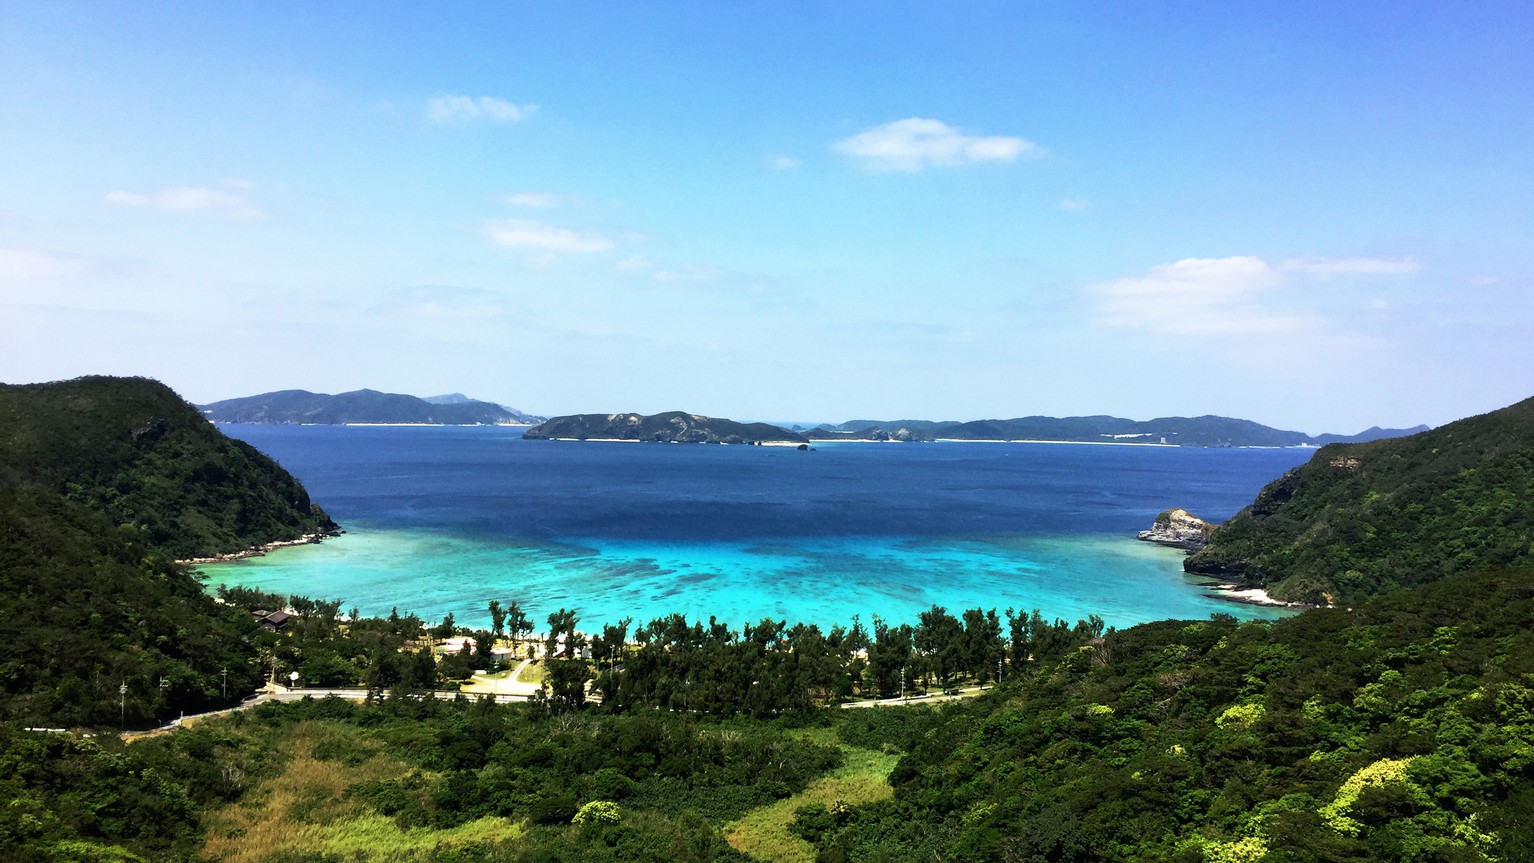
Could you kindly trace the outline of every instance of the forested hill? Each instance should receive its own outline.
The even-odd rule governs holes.
[[[1534,559],[1534,398],[1506,408],[1401,439],[1324,446],[1307,462],[1265,487],[1252,504],[1215,530],[1207,546],[1184,561],[1188,572],[1231,578],[1266,587],[1274,597],[1302,601],[1346,603],[1486,565],[1509,565]]]
[[[927,439],[1144,443],[1202,447],[1281,447],[1314,446],[1339,442],[1358,442],[1406,435],[1426,430],[1426,425],[1403,430],[1374,427],[1354,435],[1325,434],[1313,436],[1301,432],[1278,429],[1243,419],[1209,415],[1196,417],[1164,417],[1142,421],[1103,415],[1058,418],[1042,416],[957,422],[855,420],[822,429],[832,433],[860,432],[875,427],[886,429],[904,428]]]
[[[0,663],[0,719],[41,726],[141,724],[222,703],[252,689],[260,677],[250,636],[256,628],[249,614],[215,603],[174,559],[232,551],[336,528],[289,473],[250,445],[228,439],[169,388],[148,379],[92,377],[51,384],[0,387],[0,642],[9,646]]]
[[[1165,621],[1122,630],[974,703],[952,705],[940,715],[891,717],[871,743],[912,746],[890,776],[895,799],[853,808],[821,805],[802,811],[790,829],[817,845],[819,861],[975,861],[1241,863],[1529,861],[1534,850],[1534,570],[1469,573],[1347,609],[1319,609],[1273,624],[1233,620]]]
[[[607,440],[626,440],[656,442],[717,443],[805,442],[807,437],[783,428],[765,423],[740,423],[732,420],[694,415],[679,411],[647,416],[636,414],[585,414],[554,417],[527,431],[523,436],[530,439]]]
[[[105,515],[114,524],[132,528],[135,540],[170,557],[182,559],[243,550],[255,545],[335,530],[335,526],[296,479],[273,460],[247,444],[227,438],[167,386],[144,378],[87,377],[64,382],[24,385],[0,385],[0,483],[31,483]]]
[[[412,424],[485,425],[536,422],[538,418],[493,403],[469,399],[458,393],[424,399],[414,396],[363,389],[334,395],[300,390],[287,390],[219,401],[201,406],[208,419],[217,422],[275,424]]]
[[[249,614],[215,603],[183,569],[141,541],[139,534],[78,503],[34,484],[0,483],[0,642],[8,646],[0,659],[0,720],[45,727],[141,725],[226,702],[225,691],[236,699],[259,684],[260,673],[249,637],[256,628]]]

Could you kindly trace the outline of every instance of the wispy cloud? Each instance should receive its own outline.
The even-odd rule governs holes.
[[[616,243],[607,237],[593,233],[582,233],[533,220],[514,219],[488,220],[484,226],[484,232],[497,244],[504,247],[556,252],[590,253],[606,251],[615,247]]]
[[[464,122],[479,120],[507,123],[525,120],[539,109],[535,104],[517,105],[505,100],[488,96],[443,95],[429,99],[426,104],[426,115],[429,120],[439,123]]]
[[[1289,334],[1304,331],[1338,330],[1336,325],[1316,313],[1297,307],[1302,293],[1338,276],[1391,276],[1415,273],[1421,268],[1414,260],[1358,257],[1288,259],[1273,265],[1253,255],[1211,259],[1190,258],[1151,268],[1146,274],[1116,279],[1091,286],[1097,323],[1116,328],[1183,336],[1239,336]],[[1389,305],[1377,300],[1370,303],[1377,310]]]
[[[767,157],[767,163],[768,167],[774,170],[784,171],[798,169],[802,164],[802,160],[796,157],[778,154]]]
[[[658,282],[703,282],[712,281],[721,276],[723,271],[716,267],[696,264],[684,264],[678,267],[656,268],[651,275],[651,280]]]
[[[633,255],[617,262],[615,266],[621,270],[653,270],[657,268],[657,264],[645,255]]]
[[[512,309],[504,296],[496,291],[447,285],[428,284],[398,288],[388,291],[384,299],[366,309],[369,314],[382,316],[423,317],[438,319],[464,319],[481,320],[505,314]]]
[[[716,282],[730,274],[717,266],[693,263],[674,264],[658,262],[645,255],[634,255],[618,261],[615,265],[617,269],[630,272],[648,274],[649,280],[658,283],[695,283]]]
[[[1418,262],[1410,258],[1389,258],[1343,257],[1339,258],[1305,258],[1285,260],[1282,264],[1283,269],[1327,277],[1342,275],[1404,275],[1418,272],[1422,268]]]
[[[146,194],[120,190],[109,191],[104,197],[105,202],[120,206],[182,213],[210,215],[230,219],[245,220],[265,218],[265,213],[245,195],[226,189],[206,187],[177,186]],[[246,181],[239,181],[235,188],[247,190],[253,186]]]
[[[1242,256],[1213,259],[1190,258],[1152,268],[1144,275],[1115,279],[1090,288],[1096,299],[1096,317],[1100,324],[1121,329],[1135,329],[1180,336],[1225,336],[1287,333],[1313,325],[1313,318],[1278,308],[1266,302],[1263,295],[1283,285],[1283,276],[1258,257]]]
[[[912,117],[876,126],[833,144],[833,149],[855,160],[867,170],[912,172],[935,166],[952,167],[982,162],[1012,162],[1019,158],[1040,158],[1048,152],[1042,146],[1020,137],[968,135],[938,120]]]
[[[572,196],[562,195],[548,192],[528,191],[507,193],[504,197],[504,201],[511,206],[542,209],[554,208],[571,203],[575,200]]]
[[[1083,198],[1068,197],[1061,200],[1058,206],[1061,211],[1069,213],[1077,213],[1087,211],[1091,206],[1090,200]]]
[[[31,281],[40,281],[72,274],[80,269],[77,261],[57,255],[14,248],[0,248],[0,282]]]

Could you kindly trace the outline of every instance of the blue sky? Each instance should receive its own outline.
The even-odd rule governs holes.
[[[284,388],[467,393],[541,413],[683,410],[744,419],[974,418],[1105,413],[1137,418],[1218,413],[1313,432],[1444,422],[1534,396],[1534,7],[1526,3],[1188,3],[110,4],[0,0],[0,379],[15,383],[98,373],[153,375],[197,402]]]

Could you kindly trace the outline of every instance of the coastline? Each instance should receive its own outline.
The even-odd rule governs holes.
[[[1122,441],[1092,441],[1058,440],[1014,439],[963,439],[937,438],[933,442],[944,443],[1017,443],[1040,444],[1089,445],[1176,448],[1181,445],[1175,444]]]
[[[194,565],[226,563],[265,555],[271,551],[283,548],[321,543],[326,539],[339,534],[329,534],[317,533],[303,535],[297,539],[276,541],[236,552],[219,554],[209,557],[202,557],[179,560],[175,563],[183,565]]]
[[[1263,588],[1247,587],[1234,583],[1226,582],[1217,582],[1198,585],[1205,591],[1207,596],[1225,601],[1244,604],[1278,608],[1286,608],[1300,610],[1315,608],[1316,606],[1300,602],[1289,602],[1273,598]]]

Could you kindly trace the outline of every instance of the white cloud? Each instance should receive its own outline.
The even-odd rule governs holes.
[[[158,192],[147,194],[116,190],[107,193],[103,198],[106,202],[125,207],[151,209],[171,212],[204,214],[243,220],[265,218],[265,213],[244,195],[222,189],[184,186],[167,188]]]
[[[1069,197],[1061,200],[1058,206],[1061,211],[1072,213],[1083,212],[1090,208],[1090,201],[1084,198],[1075,198]]]
[[[1010,162],[1020,158],[1041,158],[1047,151],[1040,145],[1019,137],[990,136],[982,137],[967,135],[938,120],[912,117],[870,128],[834,144],[833,149],[858,161],[862,167],[871,170],[912,172],[933,166],[949,167],[988,161]]]
[[[440,123],[455,122],[464,122],[483,119],[495,122],[519,122],[526,119],[539,109],[535,104],[517,105],[501,99],[487,96],[474,97],[459,95],[444,95],[429,99],[426,104],[426,117],[432,121]]]
[[[1421,269],[1420,264],[1412,258],[1393,259],[1358,257],[1314,258],[1291,259],[1283,262],[1282,267],[1287,270],[1302,272],[1322,277],[1341,275],[1400,275],[1416,273]]]
[[[1097,320],[1106,326],[1182,336],[1232,336],[1281,334],[1311,328],[1319,323],[1313,316],[1279,309],[1265,302],[1263,295],[1285,285],[1283,275],[1258,257],[1240,256],[1216,259],[1190,258],[1152,268],[1146,275],[1116,279],[1093,286]]]
[[[767,163],[769,167],[775,170],[794,170],[802,166],[802,160],[796,157],[784,155],[773,155],[768,158]]]
[[[653,270],[657,268],[657,264],[645,255],[635,255],[623,259],[617,262],[616,267],[621,270]]]
[[[612,240],[598,234],[584,234],[532,220],[504,219],[485,222],[484,231],[496,244],[507,247],[562,252],[590,253],[611,250],[616,244]]]

